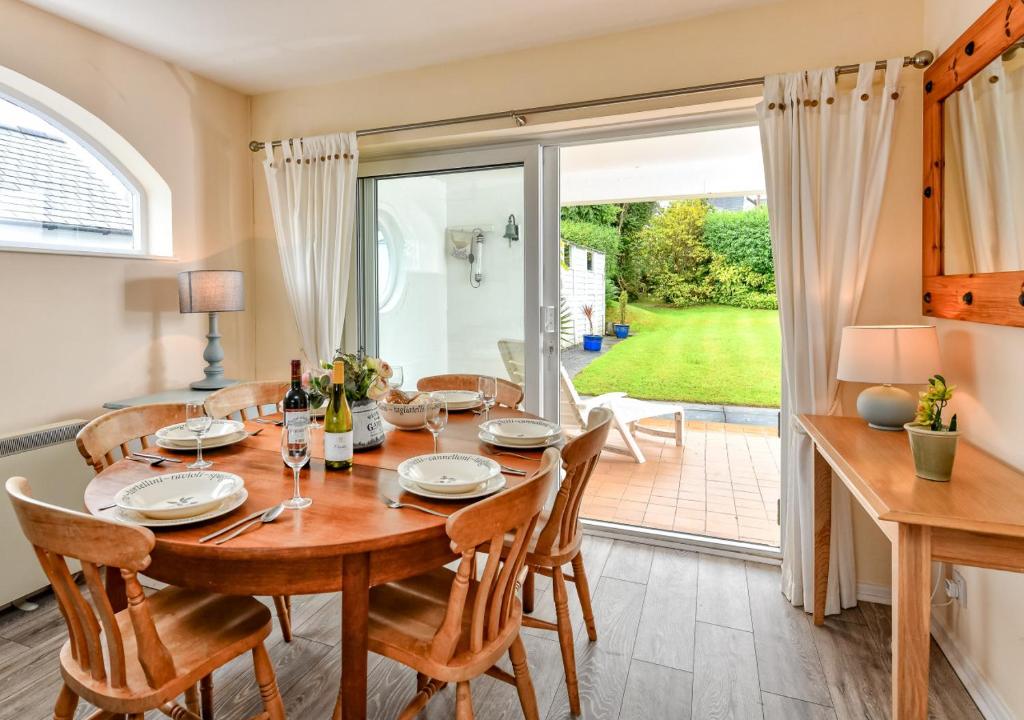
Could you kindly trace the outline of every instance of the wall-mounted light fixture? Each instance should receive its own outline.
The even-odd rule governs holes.
[[[503,237],[509,241],[509,247],[511,247],[512,243],[519,241],[519,229],[514,214],[510,214]]]

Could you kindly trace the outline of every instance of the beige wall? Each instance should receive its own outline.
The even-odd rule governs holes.
[[[1016,467],[1024,469],[1024,431],[1020,430],[1019,418],[1024,402],[1024,387],[1021,360],[1024,355],[1024,329],[942,320],[938,321],[944,374],[959,388],[953,404],[966,438]],[[968,601],[966,610],[955,605],[938,612],[939,619],[957,645],[972,661],[1002,699],[1012,716],[1024,718],[1024,683],[1020,682],[1022,661],[1024,657],[1024,617],[1021,610],[1024,599],[1024,575],[962,568],[967,585]],[[926,0],[924,15],[925,42],[938,53],[950,45],[990,4],[989,0]]]
[[[73,100],[117,131],[150,162],[171,188],[173,207],[174,262],[0,252],[0,324],[3,350],[0,354],[1,433],[70,417],[98,415],[103,401],[180,386],[201,377],[206,316],[181,316],[177,310],[176,275],[180,270],[209,267],[250,270],[252,207],[251,163],[245,145],[249,131],[249,99],[165,62],[13,0],[0,0],[0,64],[36,81]],[[230,375],[252,377],[254,324],[250,291],[249,312],[223,315],[221,324]]]

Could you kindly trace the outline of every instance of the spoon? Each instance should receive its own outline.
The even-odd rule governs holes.
[[[240,535],[255,526],[270,523],[277,519],[285,509],[282,503],[265,511],[260,517],[241,527],[225,537],[219,539],[214,542],[215,545],[220,545]]]

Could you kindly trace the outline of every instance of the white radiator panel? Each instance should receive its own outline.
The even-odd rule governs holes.
[[[83,510],[84,489],[94,474],[76,449],[75,436],[86,422],[82,420],[70,420],[0,437],[0,485],[13,476],[22,476],[28,479],[35,497],[46,502],[76,510]],[[48,582],[31,547],[24,537],[5,492],[0,495],[0,547],[3,551],[0,566],[0,607],[33,594],[47,586]]]

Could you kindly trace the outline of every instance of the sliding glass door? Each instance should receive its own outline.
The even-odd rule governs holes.
[[[523,384],[527,410],[553,418],[557,412],[557,348],[554,319],[558,288],[545,288],[544,258],[551,257],[557,264],[557,230],[551,239],[542,231],[543,154],[537,146],[459,153],[363,164],[360,169],[361,213],[360,261],[360,343],[404,371],[406,389],[415,388],[418,378],[445,373],[489,374]]]

